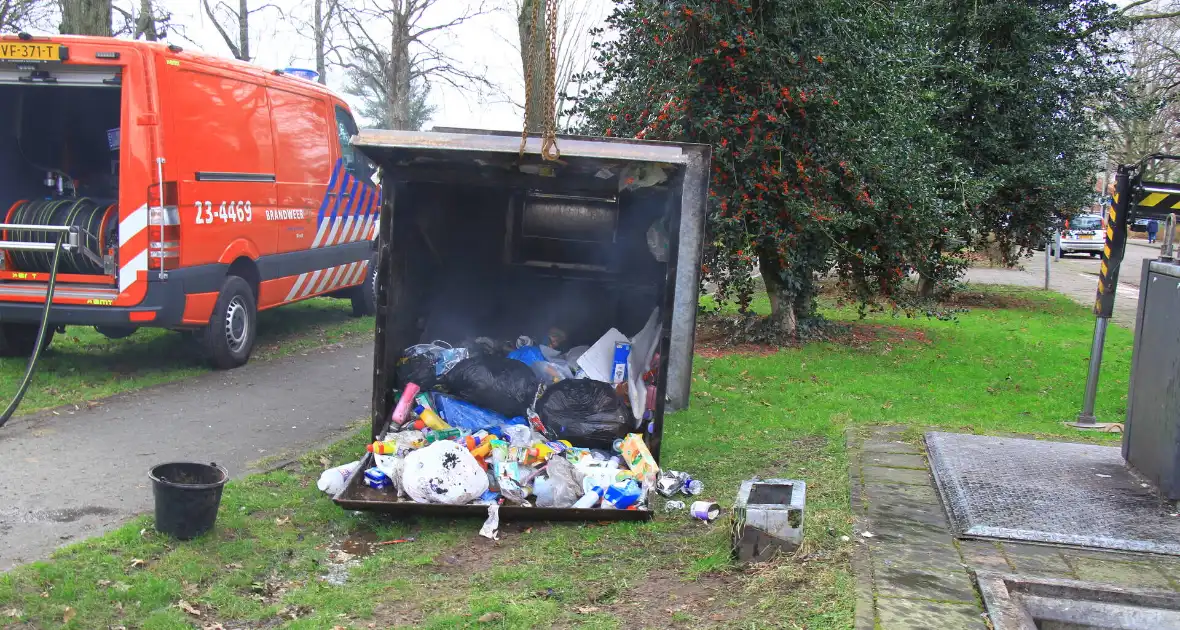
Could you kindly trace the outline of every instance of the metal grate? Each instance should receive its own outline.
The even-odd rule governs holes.
[[[1117,447],[933,432],[925,435],[931,469],[956,535],[962,538],[986,538],[1060,544],[1117,550],[1180,555],[1180,517],[1172,516],[1174,508],[1159,497],[1155,490],[1127,468]]]

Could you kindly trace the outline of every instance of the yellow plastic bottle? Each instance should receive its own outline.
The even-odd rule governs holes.
[[[425,425],[431,429],[438,431],[444,431],[452,428],[438,416],[436,412],[420,405],[415,408],[415,412]]]

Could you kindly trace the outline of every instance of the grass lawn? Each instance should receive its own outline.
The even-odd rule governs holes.
[[[87,401],[152,385],[174,381],[211,370],[201,356],[198,343],[187,335],[161,329],[143,328],[126,339],[109,340],[90,327],[75,326],[56,336],[49,350],[42,355],[34,379],[18,413],[65,405],[85,405]],[[351,318],[351,304],[345,300],[323,298],[309,300],[260,313],[258,336],[252,360],[262,360],[345,340],[353,335],[372,334],[373,318]],[[0,401],[8,402],[15,393],[27,366],[27,357],[0,359]]]
[[[242,628],[281,625],[294,628],[375,627],[580,627],[584,628],[719,627],[850,628],[855,594],[849,563],[851,527],[844,436],[847,426],[862,424],[936,425],[953,430],[1077,436],[1060,424],[1076,415],[1081,398],[1093,318],[1065,297],[1037,292],[1003,291],[1000,297],[1010,309],[977,308],[951,322],[878,316],[854,326],[857,339],[878,338],[858,344],[815,343],[771,353],[697,356],[692,409],[668,417],[662,463],[704,480],[706,496],[730,507],[739,482],[752,476],[801,478],[809,483],[805,546],[798,555],[743,569],[730,563],[727,523],[705,525],[676,512],[643,524],[506,524],[498,544],[478,537],[479,520],[391,519],[341,511],[314,487],[323,464],[352,461],[364,446],[363,433],[289,468],[229,484],[215,532],[201,540],[179,544],[154,533],[146,516],[108,535],[60,550],[52,560],[21,567],[0,578],[0,615],[14,627]],[[1097,413],[1103,419],[1119,418],[1124,410],[1130,358],[1131,331],[1111,328]],[[367,542],[409,537],[415,542],[378,547],[369,557]],[[828,310],[829,318],[855,319],[850,311]],[[363,552],[341,566],[340,550]],[[344,586],[320,578],[327,575],[348,577]],[[1098,435],[1088,439],[1112,441],[1118,437]]]

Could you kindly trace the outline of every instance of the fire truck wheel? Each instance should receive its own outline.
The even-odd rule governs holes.
[[[230,275],[224,281],[208,326],[203,332],[205,351],[216,369],[230,369],[243,365],[248,361],[256,337],[257,319],[256,302],[250,285],[241,277]]]
[[[357,317],[374,315],[376,311],[376,285],[377,263],[375,255],[370,261],[366,276],[362,284],[354,288],[352,297],[353,315]]]
[[[28,323],[7,323],[0,325],[0,357],[19,357],[28,358],[32,354],[40,324]],[[51,327],[46,333],[42,348],[42,352],[49,346],[53,338],[55,330]]]

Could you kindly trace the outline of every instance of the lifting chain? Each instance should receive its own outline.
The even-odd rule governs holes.
[[[557,0],[534,0],[533,5],[532,25],[529,44],[530,48],[533,40],[538,37],[538,24],[544,7],[546,22],[545,40],[547,56],[545,60],[544,79],[545,103],[543,111],[541,156],[548,161],[556,161],[560,159],[560,151],[557,146],[556,133],[556,83],[558,15],[557,8]],[[521,138],[520,157],[523,159],[528,137],[528,123],[531,111],[533,96],[533,81],[535,70],[536,58],[529,54],[529,62],[525,64],[525,106],[524,127]]]

